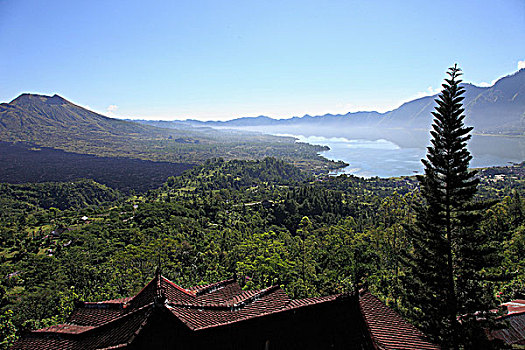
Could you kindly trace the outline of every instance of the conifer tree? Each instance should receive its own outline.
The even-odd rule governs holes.
[[[460,85],[461,70],[456,65],[448,70],[443,89],[436,101],[437,105],[433,113],[434,119],[431,132],[431,144],[427,149],[427,158],[422,160],[425,168],[425,175],[418,176],[423,203],[415,208],[416,214],[416,223],[406,229],[413,247],[408,256],[408,272],[404,280],[407,297],[414,313],[412,316],[426,333],[445,348],[457,349],[464,348],[487,347],[483,333],[484,322],[478,322],[484,317],[488,322],[488,312],[492,299],[482,275],[483,268],[489,266],[491,256],[487,237],[483,236],[478,226],[481,217],[480,212],[484,205],[473,201],[479,180],[475,176],[476,172],[467,170],[472,157],[466,147],[472,128],[463,126],[464,117],[462,103],[464,90]]]

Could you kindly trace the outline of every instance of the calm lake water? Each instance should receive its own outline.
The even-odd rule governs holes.
[[[384,139],[364,139],[356,138],[296,135],[286,134],[286,136],[295,136],[299,142],[328,146],[331,150],[320,153],[328,159],[344,161],[350,165],[339,172],[364,177],[390,177],[408,175],[412,175],[423,172],[423,166],[420,160],[426,156],[426,147],[412,147],[410,142],[403,140],[398,143]],[[511,162],[522,162],[525,158],[525,138],[513,138],[475,135],[469,143],[469,148],[475,158],[471,161],[471,167],[482,167],[500,165],[507,165]]]

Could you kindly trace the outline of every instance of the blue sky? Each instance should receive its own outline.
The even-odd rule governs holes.
[[[285,117],[366,110],[386,111],[416,97],[432,93],[440,86],[447,68],[457,62],[464,71],[464,80],[479,84],[489,84],[494,80],[517,70],[519,65],[525,67],[525,0],[427,1],[307,1],[226,1],[64,1],[0,0],[0,101],[7,102],[24,92],[60,95],[76,103],[110,116],[126,118],[162,119],[229,119],[237,117],[263,115]]]

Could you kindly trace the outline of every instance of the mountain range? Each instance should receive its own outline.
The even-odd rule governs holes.
[[[108,157],[124,157],[134,159],[190,164],[198,163],[213,157],[222,157],[226,159],[260,159],[266,156],[272,156],[287,160],[306,169],[322,171],[342,165],[332,164],[316,153],[327,148],[294,142],[294,138],[285,138],[257,133],[246,134],[245,130],[279,134],[306,135],[376,139],[384,138],[404,147],[424,147],[428,142],[428,136],[436,95],[423,97],[404,103],[400,107],[385,113],[373,112],[360,112],[338,115],[332,114],[275,119],[264,116],[253,118],[239,118],[223,122],[206,122],[194,120],[176,121],[130,121],[106,117],[75,104],[57,95],[50,96],[31,94],[23,94],[10,102],[0,104],[0,142],[23,142],[31,147],[48,147],[74,153]],[[474,134],[504,135],[519,140],[525,135],[525,68],[515,73],[500,79],[491,87],[480,87],[465,83],[464,105],[467,125],[474,126]],[[484,142],[472,141],[474,151],[481,147],[496,148],[486,138]],[[523,153],[520,140],[518,154]]]
[[[373,111],[342,114],[327,114],[319,116],[306,115],[302,117],[294,117],[286,119],[276,119],[265,116],[239,118],[227,121],[201,121],[189,119],[184,121],[163,122],[147,121],[139,121],[142,123],[160,126],[177,128],[183,125],[204,126],[227,128],[250,128],[281,126],[300,126],[349,127],[399,128],[429,130],[432,120],[432,113],[437,95],[419,98],[408,102],[393,110],[383,113]],[[462,84],[465,90],[464,98],[465,124],[474,126],[474,133],[483,134],[499,134],[518,136],[525,135],[525,69],[522,69],[513,74],[502,78],[489,87],[480,87],[468,83]]]

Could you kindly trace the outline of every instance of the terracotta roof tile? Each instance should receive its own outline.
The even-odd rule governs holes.
[[[86,302],[86,304],[101,304],[99,303],[108,304],[123,304],[128,302],[134,297],[128,297],[124,298],[121,298],[109,300],[104,301],[96,303],[94,302]]]
[[[317,297],[302,299],[296,299],[291,301],[288,308],[292,308],[305,306],[317,304],[329,301],[332,301],[338,298],[341,295],[329,295],[331,296]]]
[[[508,315],[516,313],[521,313],[525,312],[525,300],[524,300],[516,299],[518,300],[514,300],[501,304],[507,308],[507,313]]]
[[[520,310],[522,309],[520,305],[525,305],[525,301],[519,300],[503,304],[507,306],[508,310],[508,314],[501,318],[507,323],[507,327],[503,329],[493,331],[492,334],[493,337],[503,340],[506,344],[511,345],[525,345],[525,310]],[[509,308],[509,304],[511,304]]]
[[[235,279],[227,279],[229,280],[225,280],[210,284],[191,287],[192,288],[188,288],[189,291],[194,291],[197,295],[201,295],[205,293],[210,293],[223,287],[228,285],[232,285],[236,284],[236,283]]]
[[[368,292],[365,292],[360,294],[360,306],[371,334],[373,340],[379,349],[411,349],[415,350],[440,349],[440,347],[431,343],[425,339],[424,335],[413,326],[402,318],[401,316],[389,308],[376,297]]]
[[[83,326],[97,326],[109,322],[118,318],[122,316],[126,313],[126,309],[104,309],[76,307],[68,318],[67,322],[71,324],[75,324]]]
[[[169,310],[191,329],[195,330],[226,325],[248,319],[265,315],[279,311],[287,310],[290,299],[282,289],[276,287],[272,287],[255,293],[249,293],[251,297],[242,299],[239,303],[235,304],[195,305],[168,304]]]
[[[152,311],[152,305],[147,305],[120,318],[95,329],[86,334],[87,336],[79,342],[81,349],[98,349],[130,343],[133,338],[140,330],[143,325],[147,322],[148,318]]]
[[[64,324],[61,324],[37,330],[34,332],[43,333],[56,333],[73,334],[77,334],[96,328],[93,326],[84,326],[72,324],[66,324],[68,323]]]
[[[75,349],[76,340],[56,338],[42,337],[38,337],[26,336],[18,340],[11,348],[12,350],[25,349],[53,350],[58,349]]]
[[[257,291],[242,291],[239,285],[232,279],[208,285],[185,289],[158,275],[133,297],[112,300],[96,303],[79,303],[65,324],[55,326],[32,332],[18,341],[13,349],[26,349],[30,348],[47,349],[109,349],[124,347],[132,341],[146,324],[155,307],[163,307],[170,311],[167,315],[173,315],[191,330],[196,331],[224,326],[242,321],[299,309],[305,310],[309,307],[338,300],[343,295],[337,295],[297,300],[291,300],[283,290],[276,286]],[[365,292],[360,299],[360,308],[371,334],[379,349],[439,349],[426,341],[418,331],[376,298]]]
[[[151,305],[148,305],[127,314],[117,319],[97,327],[84,327],[65,324],[49,327],[45,329],[31,332],[25,335],[14,344],[12,349],[40,349],[44,350],[51,349],[73,350],[94,349],[121,344],[129,341],[140,326],[144,323],[151,312]]]
[[[234,298],[238,296],[243,292],[238,284],[235,280],[227,280],[220,283],[208,286],[207,288],[196,291],[197,298],[201,301],[212,302],[223,302],[230,299]]]

